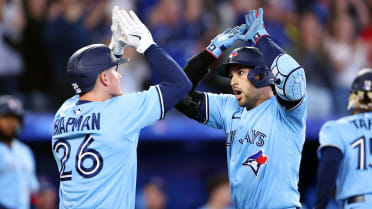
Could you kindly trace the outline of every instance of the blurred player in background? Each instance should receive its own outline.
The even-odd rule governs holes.
[[[24,111],[22,103],[18,98],[8,95],[0,96],[0,189],[0,208],[11,209],[9,208],[24,209],[29,209],[31,205],[31,198],[38,191],[38,182],[36,177],[34,157],[30,148],[18,140],[16,138],[22,127],[22,123]]]
[[[318,150],[320,158],[317,177],[317,199],[315,209],[321,209],[326,208],[336,184],[336,199],[341,202],[342,208],[349,209],[354,208],[363,209],[372,208],[372,134],[371,130],[372,126],[372,68],[367,68],[360,71],[352,84],[348,108],[353,110],[352,116],[347,116],[335,121],[330,121],[323,125],[319,134],[320,146]]]
[[[77,95],[65,101],[56,114],[54,124],[52,143],[52,148],[60,173],[59,208],[108,208],[113,209],[118,208],[133,209],[135,205],[135,198],[137,167],[137,149],[139,132],[142,128],[156,121],[164,118],[166,112],[187,95],[191,88],[191,83],[180,67],[175,62],[165,51],[155,44],[149,31],[133,11],[127,12],[116,7],[113,10],[113,20],[112,27],[113,35],[110,48],[102,44],[89,45],[75,52],[68,61],[67,72]],[[158,70],[161,82],[155,86],[151,86],[149,90],[131,94],[122,95],[120,87],[120,75],[117,71],[118,65],[126,62],[128,60],[119,58],[123,54],[125,45],[123,41],[145,55],[152,66]]]
[[[136,202],[136,208],[141,209],[166,209],[167,207],[168,202],[168,198],[167,194],[165,190],[165,183],[163,179],[159,177],[151,177],[150,179],[143,187],[142,193],[140,201]]]
[[[219,174],[215,174],[208,179],[207,186],[207,190],[209,195],[208,197],[208,201],[201,207],[198,209],[234,209],[231,205],[230,189],[229,184],[229,180],[227,176]]]
[[[188,96],[177,105],[178,109],[188,116],[202,123],[212,127],[225,130],[226,136],[228,169],[232,200],[236,209],[277,208],[300,208],[300,195],[297,188],[301,153],[305,139],[306,108],[307,104],[305,91],[306,85],[304,70],[296,61],[272,41],[263,24],[263,12],[261,8],[258,12],[252,9],[246,17],[246,24],[224,32],[213,39],[208,47],[189,61],[184,70],[192,82],[195,89],[202,78],[208,73],[208,69],[221,55],[223,50],[230,47],[238,39],[253,42],[257,48],[253,47],[243,47],[233,50],[226,64],[219,67],[218,71],[221,75],[230,76],[234,95],[205,93],[195,91],[191,91]]]

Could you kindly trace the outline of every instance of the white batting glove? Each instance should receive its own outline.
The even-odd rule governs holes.
[[[120,11],[118,6],[114,6],[113,8],[112,15],[112,26],[111,24],[112,38],[109,47],[113,53],[117,56],[121,57],[123,55],[126,44],[125,43],[123,40],[124,34],[119,26],[119,15]]]
[[[118,22],[119,27],[123,31],[125,35],[124,42],[129,45],[135,48],[140,53],[144,53],[151,45],[155,43],[150,32],[147,27],[146,27],[132,10],[128,12],[124,10],[120,10]]]

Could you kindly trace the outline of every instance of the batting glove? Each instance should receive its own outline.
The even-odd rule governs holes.
[[[269,36],[269,34],[266,30],[264,25],[263,16],[263,12],[262,8],[260,8],[257,16],[257,11],[255,10],[250,10],[248,14],[249,15],[245,15],[246,24],[248,29],[246,33],[240,36],[239,39],[247,42],[250,41],[255,44],[258,42],[261,37],[265,36]]]
[[[123,55],[126,44],[125,43],[123,40],[123,36],[125,35],[122,31],[119,26],[119,15],[120,11],[118,6],[114,6],[113,8],[112,17],[112,23],[111,27],[112,35],[111,41],[109,47],[114,54],[118,57],[120,57]]]
[[[238,39],[240,35],[241,35],[245,32],[247,28],[245,24],[242,24],[244,25],[234,27],[233,29],[230,28],[226,30],[222,33],[216,36],[211,42],[206,49],[206,50],[211,54],[217,59],[221,56],[223,51],[228,48],[232,46]]]
[[[138,17],[132,10],[128,12],[124,10],[120,10],[118,22],[118,24],[120,28],[124,33],[125,34],[124,38],[124,42],[129,45],[135,48],[140,53],[144,53],[151,45],[155,43],[150,32],[146,26],[144,25]]]

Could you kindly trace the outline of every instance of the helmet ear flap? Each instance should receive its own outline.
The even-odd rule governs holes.
[[[257,65],[250,70],[248,74],[248,78],[256,88],[260,88],[274,84],[274,77],[272,73],[266,66],[262,65]]]

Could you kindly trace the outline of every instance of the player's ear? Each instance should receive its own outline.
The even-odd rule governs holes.
[[[98,77],[99,80],[102,85],[107,86],[109,85],[109,76],[107,72],[105,71],[104,71],[100,73]]]

